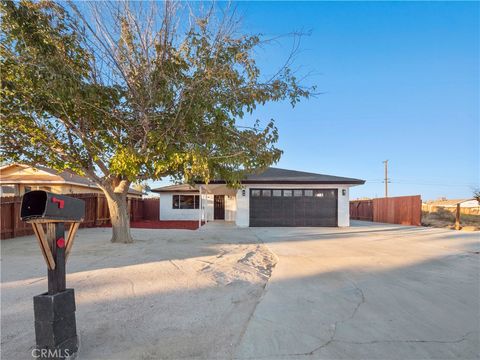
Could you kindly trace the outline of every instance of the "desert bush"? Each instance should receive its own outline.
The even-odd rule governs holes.
[[[452,227],[455,223],[455,213],[443,208],[438,207],[435,211],[422,211],[422,225],[426,226],[441,227]],[[468,214],[461,212],[460,221],[462,226],[472,226],[477,229],[480,228],[480,215]]]

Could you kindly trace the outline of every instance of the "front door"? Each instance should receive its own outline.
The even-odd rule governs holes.
[[[225,196],[223,195],[214,195],[214,220],[224,220],[225,218]]]

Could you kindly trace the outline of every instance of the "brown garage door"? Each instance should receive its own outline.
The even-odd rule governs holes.
[[[250,226],[254,227],[289,226],[337,226],[337,205],[338,193],[336,189],[250,189]]]

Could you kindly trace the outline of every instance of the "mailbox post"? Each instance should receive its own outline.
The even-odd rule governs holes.
[[[85,205],[82,200],[43,191],[30,191],[23,196],[20,216],[22,220],[31,223],[48,269],[48,292],[34,297],[34,307],[36,346],[40,350],[45,349],[46,358],[55,359],[63,359],[73,355],[78,349],[78,340],[76,330],[74,289],[66,289],[66,276],[65,265],[71,250],[76,232],[85,215]],[[65,238],[65,224],[70,224],[68,233]]]

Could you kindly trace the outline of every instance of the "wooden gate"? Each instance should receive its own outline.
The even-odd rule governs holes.
[[[350,219],[357,220],[369,221],[373,221],[373,200],[363,200],[361,201],[350,201]]]
[[[153,199],[144,199],[142,200],[143,204],[143,220],[147,220],[158,221],[160,218],[160,199],[156,198],[155,199],[151,198]]]
[[[368,200],[358,200],[350,202],[350,218],[353,220],[360,220],[395,224],[421,226],[421,198],[419,194],[414,196],[406,196],[383,198],[379,198]]]

